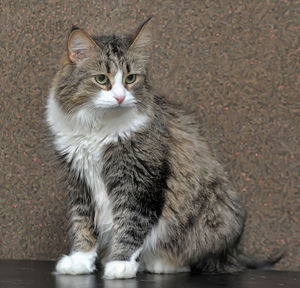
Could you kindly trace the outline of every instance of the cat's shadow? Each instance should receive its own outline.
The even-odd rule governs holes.
[[[185,287],[187,283],[196,282],[199,284],[199,278],[192,280],[193,276],[191,273],[171,274],[160,275],[158,274],[138,273],[137,278],[131,279],[124,279],[110,280],[102,279],[101,274],[79,275],[55,275],[55,282],[57,288],[94,288],[98,287],[111,288],[144,288],[151,287],[153,288],[170,287],[174,288],[179,287]],[[203,287],[215,287],[214,284],[228,284],[227,279],[224,275],[212,276],[207,276],[201,277],[201,281],[206,285]],[[217,278],[211,282],[212,278]]]
[[[57,288],[79,288],[83,287],[90,288],[97,287],[97,276],[95,275],[54,275],[55,277],[55,283]]]
[[[139,280],[135,279],[113,280],[106,280],[101,278],[101,276],[95,274],[92,274],[88,275],[55,275],[55,280],[56,286],[54,287],[61,288],[94,288],[98,287],[113,288],[135,288],[139,287]]]
[[[56,288],[94,288],[98,287],[111,288],[133,288],[144,287],[142,288],[151,287],[170,287],[183,287],[186,282],[187,278],[190,278],[189,273],[185,273],[180,275],[158,275],[142,273],[139,273],[137,278],[131,279],[120,279],[112,280],[102,279],[101,275],[97,274],[81,275],[62,275],[56,274],[55,277]]]

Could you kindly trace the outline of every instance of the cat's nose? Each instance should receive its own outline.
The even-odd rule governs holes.
[[[118,104],[122,104],[122,102],[123,102],[125,98],[125,94],[118,94],[113,96],[118,102]]]

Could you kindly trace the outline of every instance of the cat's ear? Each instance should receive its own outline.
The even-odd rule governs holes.
[[[71,32],[69,36],[68,43],[68,57],[71,62],[77,64],[86,59],[90,57],[93,53],[97,45],[96,44],[93,40],[87,33],[82,30],[76,28],[71,30]]]
[[[133,52],[133,53],[138,55],[142,57],[148,58],[150,55],[152,48],[152,29],[151,20],[152,18],[150,17],[141,25],[134,36],[131,44],[128,50]]]

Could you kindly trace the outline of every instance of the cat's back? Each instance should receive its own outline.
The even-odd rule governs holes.
[[[169,160],[173,171],[177,171],[182,175],[193,177],[199,177],[203,180],[207,180],[212,178],[212,175],[222,174],[223,172],[221,166],[211,153],[206,141],[201,132],[200,120],[194,112],[190,111],[181,105],[165,99],[160,96],[157,101],[158,101],[161,113],[168,131],[168,144],[170,156]]]
[[[181,104],[171,101],[170,101],[160,96],[156,98],[156,102],[160,108],[160,113],[163,115],[162,118],[168,130],[170,139],[170,143],[175,144],[193,146],[197,149],[207,149],[206,141],[201,134],[200,125],[200,121],[195,112],[189,110]]]
[[[159,111],[163,116],[163,118],[170,131],[173,133],[180,132],[186,132],[189,137],[193,140],[192,138],[196,138],[199,140],[204,141],[204,139],[201,135],[200,131],[199,120],[195,112],[192,111],[185,107],[180,103],[166,99],[167,98],[160,95],[155,97],[155,104],[159,107]]]

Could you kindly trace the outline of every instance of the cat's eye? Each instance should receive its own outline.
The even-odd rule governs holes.
[[[109,84],[109,80],[107,76],[103,74],[102,74],[95,76],[95,80],[98,84],[102,85],[106,85]]]
[[[125,80],[126,85],[127,84],[131,84],[135,82],[136,80],[136,74],[131,74],[127,76]]]

